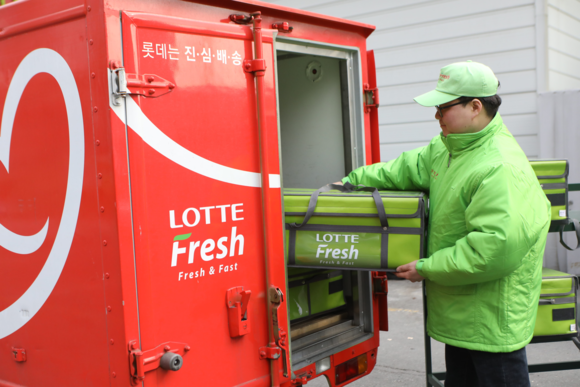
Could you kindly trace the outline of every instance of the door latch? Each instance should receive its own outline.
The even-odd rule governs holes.
[[[125,69],[121,67],[111,69],[111,80],[113,99],[113,104],[119,105],[118,98],[121,97],[125,98],[128,95],[139,95],[145,97],[158,97],[170,92],[175,88],[175,84],[168,81],[155,74],[144,74],[142,75],[126,73]]]
[[[143,351],[139,349],[137,341],[130,341],[128,345],[129,349],[130,364],[131,384],[134,386],[138,385],[145,379],[145,373],[156,369],[161,368],[170,371],[177,371],[182,367],[183,363],[182,355],[191,349],[188,345],[183,343],[169,342],[162,344],[151,350]]]
[[[246,290],[242,287],[235,287],[227,290],[226,295],[226,305],[228,309],[229,333],[232,338],[243,336],[251,332],[247,309],[249,300],[251,295],[251,290]]]

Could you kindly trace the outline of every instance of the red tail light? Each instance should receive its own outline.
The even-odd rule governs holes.
[[[336,373],[336,384],[338,385],[343,383],[360,375],[366,372],[368,367],[367,358],[367,354],[364,354],[352,359],[351,359],[346,362],[339,365],[335,367]]]

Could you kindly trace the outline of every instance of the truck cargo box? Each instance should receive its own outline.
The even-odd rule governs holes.
[[[22,0],[0,7],[0,193],[0,386],[296,386],[322,375],[332,386],[348,384],[374,370],[380,330],[387,328],[386,275],[372,271],[350,270],[340,274],[342,298],[320,315],[309,309],[312,318],[292,322],[293,276],[285,262],[283,194],[284,188],[315,188],[337,180],[359,166],[379,161],[378,98],[373,53],[366,50],[366,39],[375,27],[255,1],[211,0],[62,0],[57,2]],[[321,294],[323,287],[310,283],[311,296]]]

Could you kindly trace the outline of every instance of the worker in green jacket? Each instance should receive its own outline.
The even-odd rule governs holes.
[[[489,66],[467,60],[442,68],[436,89],[414,99],[423,106],[436,107],[435,117],[439,122],[442,132],[426,146],[404,153],[395,160],[358,168],[341,181],[375,187],[380,189],[419,190],[428,192],[430,197],[428,248],[427,257],[399,267],[396,274],[413,282],[425,279],[428,311],[427,330],[431,337],[446,344],[446,386],[507,386],[530,386],[525,348],[532,338],[540,293],[542,261],[550,220],[550,205],[524,153],[504,124],[498,110],[501,100],[497,93],[499,83]]]

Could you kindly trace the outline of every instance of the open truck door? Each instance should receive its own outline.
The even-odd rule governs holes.
[[[273,30],[263,34],[262,58],[254,58],[254,32],[251,24],[242,25],[206,22],[146,13],[122,12],[123,66],[111,69],[116,95],[111,103],[126,127],[138,310],[139,338],[135,338],[131,368],[135,383],[145,379],[145,385],[184,385],[188,380],[204,386],[215,384],[216,373],[206,371],[214,366],[236,372],[219,372],[220,384],[234,386],[250,381],[252,386],[268,386],[290,378],[285,299],[285,279],[273,50]],[[168,349],[183,357],[183,368],[178,372],[167,373],[163,378],[145,377],[147,357],[163,355]],[[260,72],[260,92],[258,96],[254,72]]]

